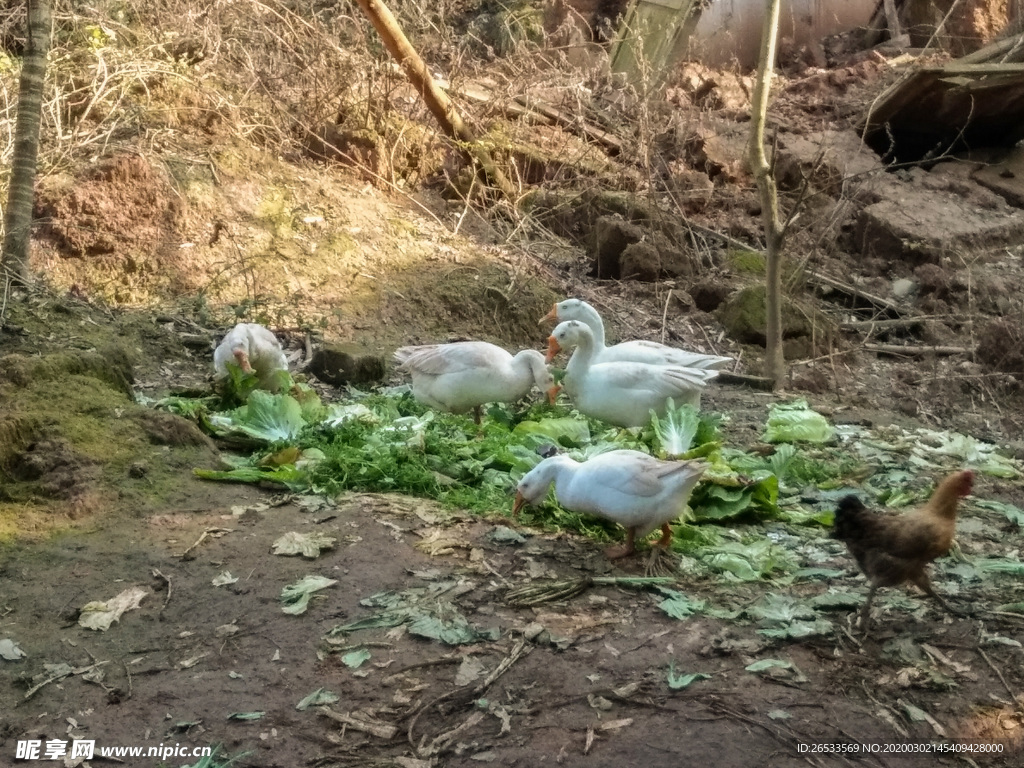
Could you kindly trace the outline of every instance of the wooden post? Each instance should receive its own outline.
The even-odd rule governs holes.
[[[391,11],[379,0],[357,0],[380,36],[389,52],[402,67],[411,82],[418,91],[429,109],[447,134],[458,142],[470,161],[477,164],[489,182],[495,186],[505,197],[511,199],[515,197],[514,190],[485,148],[478,143],[472,131],[464,122],[447,96],[435,82],[426,65],[408,40]]]

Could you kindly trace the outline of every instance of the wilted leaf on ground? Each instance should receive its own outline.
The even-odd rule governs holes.
[[[816,619],[816,612],[809,606],[791,597],[769,593],[764,596],[759,602],[745,609],[745,614],[749,617],[764,623],[783,624],[799,619]]]
[[[227,571],[223,571],[211,580],[212,585],[216,587],[223,586],[235,583],[238,581],[238,577],[234,576]]]
[[[974,564],[977,569],[984,573],[995,573],[1016,575],[1019,576],[1024,575],[1024,562],[1017,560],[996,557],[994,558],[983,558],[975,560]]]
[[[686,619],[690,616],[704,611],[707,606],[707,601],[701,600],[692,600],[680,592],[662,587],[657,588],[662,594],[666,595],[666,599],[659,603],[658,607],[671,617],[680,620]]]
[[[141,587],[130,587],[106,602],[96,601],[86,604],[81,610],[78,622],[80,626],[91,629],[105,631],[127,611],[138,608],[142,600],[149,594],[149,590]]]
[[[16,661],[26,656],[20,647],[12,639],[0,639],[0,658],[9,661]]]
[[[432,615],[421,615],[413,619],[408,625],[409,633],[437,640],[449,645],[457,645],[474,643],[486,640],[496,640],[500,635],[500,631],[496,629],[486,630],[478,630],[470,625],[468,621],[459,613],[446,612],[446,616]]]
[[[298,615],[304,613],[313,594],[318,591],[326,588],[337,583],[337,580],[315,575],[305,577],[301,580],[283,588],[280,599],[283,604],[282,611],[290,615]]]
[[[830,633],[833,628],[833,623],[826,619],[818,619],[814,621],[807,621],[797,620],[780,627],[757,630],[759,634],[776,639],[800,639],[810,636]]]
[[[295,555],[300,554],[305,557],[312,559],[318,557],[322,550],[333,549],[336,539],[317,532],[305,534],[292,531],[285,534],[273,543],[273,553],[277,555]]]
[[[704,673],[695,673],[677,674],[675,670],[674,661],[669,664],[667,676],[667,683],[670,688],[674,690],[681,690],[686,688],[696,681],[706,679],[710,679],[711,675]]]
[[[373,595],[360,601],[362,605],[380,609],[376,614],[331,629],[330,636],[363,629],[396,627],[404,624],[410,633],[429,638],[453,645],[465,644],[497,639],[500,635],[500,629],[479,630],[472,626],[450,599],[473,588],[469,583],[448,582],[434,582],[422,587],[416,587],[400,592],[384,592]]]
[[[367,649],[363,648],[349,652],[341,657],[342,662],[347,666],[351,668],[356,669],[371,658],[371,653]]]
[[[227,719],[231,720],[250,721],[261,719],[266,713],[262,711],[256,711],[252,712],[248,712],[232,713],[228,715]]]
[[[847,592],[827,592],[816,596],[810,600],[810,605],[814,608],[820,610],[843,610],[857,607],[861,605],[863,601],[863,597],[857,593]]]
[[[466,656],[462,661],[456,674],[455,683],[458,687],[468,685],[480,677],[484,671],[484,665],[479,659],[473,656]]]
[[[744,667],[747,672],[760,673],[768,679],[781,679],[796,683],[806,682],[807,678],[803,674],[792,662],[775,659],[762,659]]]
[[[487,538],[494,543],[509,545],[525,544],[526,538],[521,534],[506,526],[498,525],[487,534]]]
[[[300,711],[304,711],[311,706],[321,705],[325,705],[337,702],[340,698],[338,695],[323,688],[320,688],[305,697],[296,705],[296,709]]]
[[[1008,520],[1016,525],[1020,528],[1024,528],[1024,510],[1014,505],[993,500],[981,500],[974,503],[980,508],[995,511],[1005,516]]]

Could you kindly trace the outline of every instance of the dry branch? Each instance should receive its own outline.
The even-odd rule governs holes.
[[[818,285],[832,289],[856,299],[860,299],[896,317],[901,317],[903,313],[899,306],[888,300],[860,289],[843,281],[818,272],[808,271],[807,276],[808,281]]]
[[[721,371],[715,378],[717,382],[729,384],[735,384],[749,387],[753,389],[767,391],[771,391],[774,389],[772,380],[765,377]]]
[[[390,53],[403,68],[410,81],[420,94],[428,108],[448,135],[459,142],[470,161],[478,164],[486,177],[509,200],[514,197],[514,190],[486,150],[477,140],[470,128],[463,121],[452,102],[434,80],[427,66],[408,40],[391,11],[379,0],[357,0],[360,6],[369,18]]]
[[[564,112],[544,102],[531,102],[526,96],[517,96],[516,101],[524,107],[538,113],[544,117],[565,128],[570,132],[601,145],[613,155],[621,153],[622,147],[622,141],[612,134],[584,121],[573,115]]]
[[[887,344],[866,344],[862,347],[865,351],[874,352],[879,354],[913,356],[935,355],[946,356],[969,354],[971,350],[963,347],[945,346],[918,346]]]
[[[373,721],[355,717],[349,714],[336,712],[328,707],[322,706],[317,709],[321,714],[352,729],[370,734],[385,740],[391,740],[396,736],[399,730],[396,726],[378,721]]]

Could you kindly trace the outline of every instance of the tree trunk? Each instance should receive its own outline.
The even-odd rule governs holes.
[[[0,263],[9,277],[23,285],[30,281],[29,250],[41,117],[41,110],[47,55],[50,46],[51,24],[50,0],[27,0],[27,40],[20,79],[18,108],[6,213],[4,218],[5,232]]]
[[[748,148],[748,161],[759,191],[766,242],[766,352],[764,374],[777,388],[786,376],[786,366],[783,352],[781,308],[782,296],[782,267],[784,228],[779,218],[777,185],[764,150],[764,132],[768,100],[776,55],[776,46],[781,0],[768,0],[764,22],[761,50],[751,108],[751,130]]]
[[[486,149],[478,143],[470,128],[465,124],[447,96],[434,81],[425,63],[410,43],[393,15],[381,0],[356,0],[371,21],[390,53],[403,68],[411,82],[424,100],[428,108],[448,135],[460,143],[469,160],[477,164],[488,181],[492,184],[508,199],[514,198],[515,192]]]

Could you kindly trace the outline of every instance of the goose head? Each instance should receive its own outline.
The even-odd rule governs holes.
[[[571,320],[580,319],[585,312],[586,303],[579,299],[571,298],[563,301],[555,303],[552,308],[539,322],[540,325],[548,322],[557,323],[564,320]]]
[[[559,454],[543,460],[527,473],[523,477],[518,484],[512,513],[515,517],[526,504],[533,505],[542,502],[547,495],[549,488],[563,468],[577,463],[569,457]]]
[[[551,362],[560,351],[579,346],[587,347],[592,346],[593,336],[588,327],[579,321],[572,320],[560,323],[553,331],[548,340],[547,362]]]

